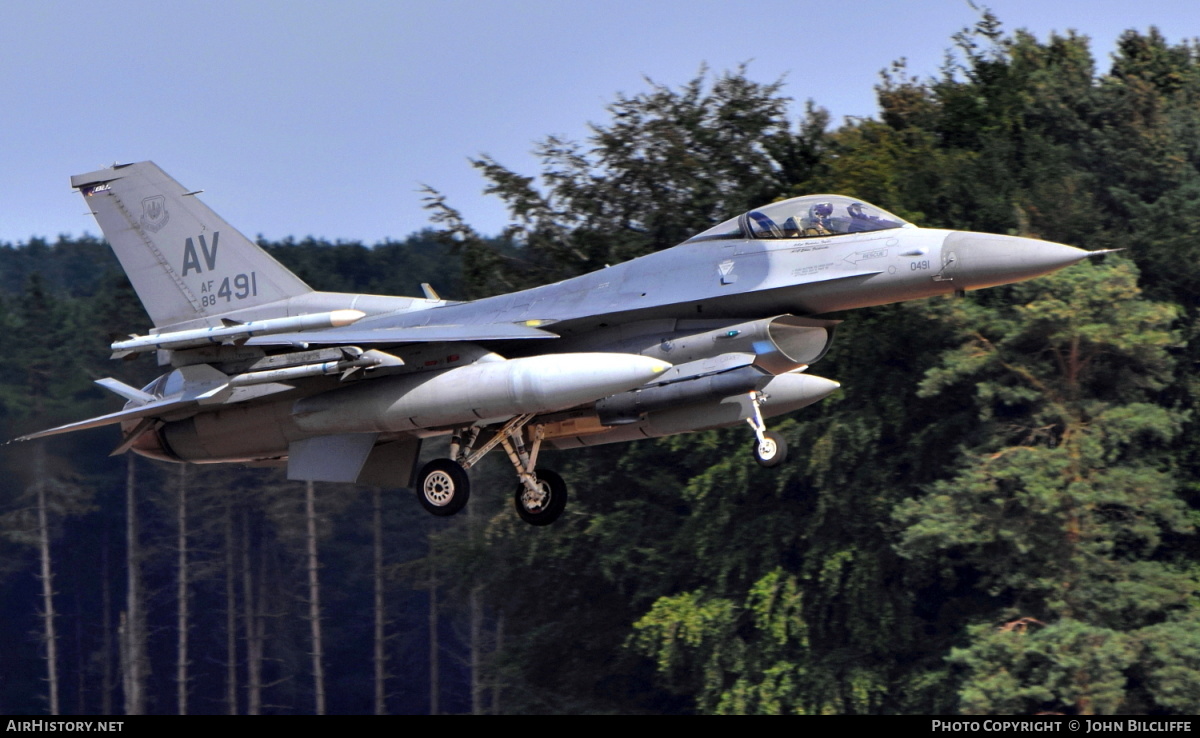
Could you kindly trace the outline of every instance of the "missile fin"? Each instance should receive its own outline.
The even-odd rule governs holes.
[[[200,404],[214,404],[222,402],[229,396],[231,389],[228,376],[208,364],[197,364],[182,367],[178,370],[184,379],[184,389],[181,398],[188,401],[194,401]]]

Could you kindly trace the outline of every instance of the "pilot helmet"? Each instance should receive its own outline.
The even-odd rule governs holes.
[[[867,215],[861,202],[855,202],[848,206],[847,211],[851,218],[860,219],[868,219],[869,216]]]
[[[823,218],[828,217],[833,213],[833,207],[832,203],[826,202],[814,204],[810,209],[810,215],[814,217],[819,217]]]

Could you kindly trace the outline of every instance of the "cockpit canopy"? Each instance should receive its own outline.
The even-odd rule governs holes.
[[[727,239],[801,239],[900,228],[910,224],[893,214],[859,200],[837,195],[815,195],[795,198],[775,203],[750,211],[694,236],[687,242]]]

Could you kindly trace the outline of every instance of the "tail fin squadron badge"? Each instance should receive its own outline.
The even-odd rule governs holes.
[[[166,225],[169,219],[169,214],[166,208],[165,198],[162,194],[142,199],[143,213],[140,220],[142,226],[152,232],[156,233]]]

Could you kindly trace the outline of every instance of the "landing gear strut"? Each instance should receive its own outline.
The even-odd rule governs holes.
[[[530,445],[526,446],[524,430],[534,416],[530,413],[514,417],[492,435],[489,440],[476,448],[480,429],[474,426],[455,434],[451,441],[450,458],[437,459],[426,464],[418,476],[417,487],[422,505],[434,515],[445,516],[452,515],[462,509],[469,497],[470,485],[466,472],[499,444],[503,447],[519,478],[514,500],[519,516],[528,523],[539,526],[547,525],[557,520],[565,508],[567,497],[567,488],[560,476],[550,470],[535,468],[543,437],[543,427],[539,424],[533,425],[529,432]]]
[[[749,394],[754,413],[752,418],[748,418],[747,422],[755,433],[756,439],[753,449],[755,459],[759,465],[769,468],[780,465],[786,460],[788,451],[786,442],[782,436],[776,432],[767,430],[761,412],[760,407],[766,398],[764,393],[756,391]]]

